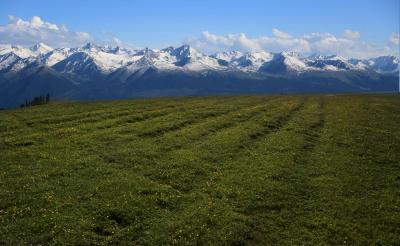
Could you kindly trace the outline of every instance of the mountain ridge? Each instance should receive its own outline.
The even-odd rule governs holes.
[[[367,59],[344,58],[336,55],[317,55],[306,56],[292,52],[283,52],[275,53],[264,51],[251,52],[227,51],[210,55],[204,54],[186,44],[176,48],[171,46],[163,49],[149,49],[131,50],[119,47],[101,46],[91,43],[75,48],[53,48],[41,43],[29,48],[10,45],[0,45],[0,95],[8,100],[0,99],[0,107],[12,107],[22,103],[12,98],[30,97],[33,91],[53,94],[55,99],[70,99],[89,100],[111,98],[182,95],[261,93],[332,92],[365,92],[398,91],[399,58],[392,56],[384,56]],[[37,82],[39,78],[44,81],[33,90],[34,85],[29,84],[30,91],[22,86],[28,79]],[[66,91],[56,88],[59,84]],[[35,71],[42,71],[39,76]]]

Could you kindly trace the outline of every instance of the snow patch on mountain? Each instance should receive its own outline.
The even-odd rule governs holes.
[[[235,59],[230,63],[231,66],[236,67],[240,70],[245,71],[258,71],[261,66],[265,63],[273,59],[273,54],[268,52],[262,51],[258,51],[260,52],[253,52],[247,53],[242,56]]]
[[[0,47],[0,55],[4,55],[12,52],[22,58],[26,58],[31,57],[36,55],[36,53],[29,49],[22,46],[16,45],[3,45],[1,46]]]
[[[399,58],[394,56],[380,56],[382,57],[373,58],[368,60],[367,63],[372,69],[380,73],[394,73],[399,72]]]
[[[53,48],[43,43],[38,43],[40,44],[37,44],[30,48],[31,51],[36,55],[46,54],[47,53],[53,50]]]
[[[65,59],[70,55],[72,54],[71,49],[67,48],[58,48],[60,49],[55,49],[47,53],[39,55],[38,57],[38,61],[41,63],[50,67],[59,62]]]
[[[399,70],[399,59],[392,56],[387,56],[361,60],[357,59],[348,59],[334,55],[329,56],[315,55],[305,57],[293,52],[272,53],[264,51],[242,53],[238,51],[232,51],[222,52],[211,55],[206,55],[187,45],[176,47],[168,47],[164,49],[151,49],[131,50],[119,47],[105,46],[100,46],[93,43],[89,43],[81,47],[75,48],[61,48],[53,49],[42,42],[30,48],[10,45],[0,45],[0,71],[19,71],[30,64],[35,63],[50,67],[62,73],[89,76],[95,74],[114,75],[123,73],[125,77],[139,71],[143,72],[151,68],[155,70],[165,71],[200,72],[209,70],[216,71],[234,71],[270,73],[276,74],[285,73],[298,74],[311,71],[348,71],[352,70],[363,71],[371,70],[381,73],[392,73]]]
[[[19,56],[12,52],[11,52],[4,55],[0,56],[0,71],[8,68],[17,62],[21,59]]]
[[[211,56],[217,59],[222,60],[228,62],[230,62],[243,56],[243,53],[238,51],[229,51],[225,52],[222,52],[214,54]]]

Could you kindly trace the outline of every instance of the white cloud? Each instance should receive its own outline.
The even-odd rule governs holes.
[[[211,50],[222,50],[226,49],[237,50],[260,50],[262,49],[259,45],[257,41],[247,38],[244,33],[234,34],[229,34],[225,36],[220,36],[206,32],[202,32],[202,38],[198,39],[188,39],[187,42],[196,47],[202,50],[207,50],[211,48]]]
[[[392,33],[389,38],[389,44],[392,45],[399,46],[400,44],[400,33]]]
[[[356,39],[360,38],[360,33],[355,31],[349,30],[351,29],[346,29],[343,34],[343,37],[347,39]]]
[[[38,16],[33,16],[30,20],[26,20],[13,16],[9,16],[7,25],[0,25],[0,43],[24,45],[25,46],[30,46],[42,42],[54,47],[68,47],[79,46],[89,41],[93,41],[93,39],[87,32],[77,32],[71,31],[64,25],[59,25],[44,21]]]
[[[272,29],[272,36],[266,36],[251,38],[242,33],[236,34],[218,35],[207,32],[203,32],[201,37],[188,39],[185,43],[189,44],[198,49],[206,53],[211,53],[229,50],[237,50],[245,52],[263,50],[272,52],[293,51],[304,54],[310,54],[314,53],[321,54],[337,54],[345,57],[360,58],[376,57],[382,55],[398,55],[397,47],[389,46],[378,46],[372,43],[366,42],[360,39],[361,33],[347,29],[344,32],[341,38],[329,33],[312,33],[297,37],[277,29]],[[399,42],[399,38],[398,34],[392,34],[389,42],[394,44]]]
[[[138,47],[133,44],[128,42],[124,42],[124,41],[115,36],[115,34],[111,32],[107,32],[103,31],[94,38],[96,40],[95,43],[99,45],[109,45],[114,47],[117,46],[124,48],[131,49],[137,49]]]
[[[301,39],[293,38],[288,34],[278,30],[279,29],[274,29],[273,32],[274,36],[272,37],[248,38],[244,33],[234,34],[229,34],[224,36],[218,35],[213,34],[208,32],[203,32],[201,38],[195,38],[189,39],[185,42],[207,53],[211,53],[223,50],[237,50],[246,52],[247,51],[255,51],[266,50],[270,51],[277,52],[281,50],[289,50],[296,51],[300,52],[304,50],[309,51],[308,43]]]
[[[340,37],[329,33],[312,33],[299,36],[295,36],[281,30],[274,28],[271,36],[249,37],[243,33],[219,35],[208,32],[203,32],[201,37],[187,39],[185,43],[189,44],[203,52],[208,53],[230,50],[238,50],[243,52],[263,50],[273,52],[292,51],[304,54],[310,54],[314,53],[323,54],[337,54],[345,57],[364,58],[373,57],[383,55],[399,55],[400,36],[399,33],[392,33],[389,38],[386,45],[379,46],[362,40],[359,32],[347,28]],[[105,44],[117,45],[129,48],[135,47],[131,44],[125,43],[108,33],[102,37],[94,37],[85,32],[79,32],[71,31],[64,25],[56,24],[44,21],[39,16],[34,16],[29,20],[25,20],[12,16],[8,16],[8,23],[4,25],[0,25],[0,44],[17,44],[27,46],[31,46],[40,42],[45,43],[53,47],[75,47],[80,46],[87,42],[97,41],[98,43]]]
[[[292,36],[289,34],[279,30],[275,28],[273,29],[272,30],[273,36],[277,37],[275,38],[286,39],[290,39]]]

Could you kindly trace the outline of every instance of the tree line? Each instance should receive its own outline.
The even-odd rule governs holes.
[[[46,104],[50,102],[50,95],[48,92],[45,96],[43,95],[34,97],[31,101],[30,101],[26,99],[25,104],[21,104],[20,107],[27,107],[31,106],[40,105]]]

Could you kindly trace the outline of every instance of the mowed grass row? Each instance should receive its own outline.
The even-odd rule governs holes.
[[[396,95],[342,95],[338,96],[257,96],[161,99],[89,103],[61,103],[0,112],[0,244],[131,244],[148,245],[173,244],[394,244],[400,241],[400,131],[400,97]]]
[[[127,103],[117,107],[109,108],[111,107],[106,108],[100,107],[100,109],[94,109],[90,110],[90,106],[87,112],[81,112],[60,116],[57,113],[57,116],[36,116],[37,114],[41,115],[42,113],[34,112],[35,116],[31,118],[25,119],[23,112],[18,114],[11,114],[3,121],[5,134],[14,135],[24,131],[28,131],[33,128],[36,130],[48,130],[52,131],[56,128],[60,128],[73,127],[77,126],[81,128],[85,124],[91,126],[95,123],[100,123],[105,120],[113,120],[117,122],[122,122],[127,118],[132,121],[135,119],[129,119],[129,116],[133,116],[140,119],[146,119],[155,116],[168,114],[170,112],[175,112],[180,109],[179,106],[185,105],[186,107],[197,100],[191,100],[187,102],[175,102],[169,103],[167,102],[163,105],[156,104],[154,107],[153,102],[143,107],[140,102],[134,105]],[[203,106],[200,104],[195,104],[195,106]],[[67,107],[63,106],[68,109],[70,105]]]

